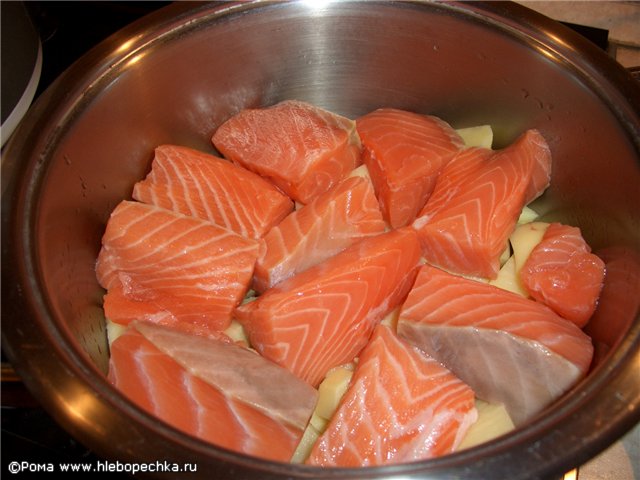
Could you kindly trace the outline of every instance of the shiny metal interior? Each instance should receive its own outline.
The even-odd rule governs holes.
[[[353,118],[384,105],[441,116],[456,128],[488,123],[493,126],[498,147],[507,144],[526,128],[538,128],[549,141],[554,159],[551,188],[535,204],[543,219],[578,225],[595,251],[617,247],[640,253],[640,90],[630,75],[596,48],[563,27],[520,6],[503,2],[301,2],[177,3],[119,32],[87,54],[50,87],[28,114],[4,152],[2,161],[3,309],[3,348],[32,392],[71,434],[105,457],[125,461],[156,461],[197,462],[199,476],[227,478],[325,477],[372,478],[517,478],[557,476],[591,458],[640,421],[640,320],[635,302],[607,321],[616,327],[605,343],[610,350],[584,382],[528,426],[488,444],[433,461],[384,468],[324,471],[263,461],[219,449],[178,432],[143,413],[118,394],[104,379],[108,355],[101,296],[93,268],[108,215],[121,199],[130,198],[132,185],[147,174],[154,146],[172,142],[214,152],[209,139],[217,125],[242,108],[268,105],[286,99],[304,100]]]

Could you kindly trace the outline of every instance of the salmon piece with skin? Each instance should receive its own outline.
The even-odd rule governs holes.
[[[398,337],[387,326],[379,325],[375,330],[370,341],[362,351],[349,387],[326,429],[315,444],[306,463],[319,466],[344,467],[374,466],[423,460],[448,454],[455,450],[469,427],[477,418],[473,391],[439,363]]]
[[[385,225],[370,180],[364,177],[349,177],[316,198],[312,202],[288,216],[265,236],[255,268],[253,288],[258,292],[263,292],[281,281],[314,265],[338,253],[359,240],[385,231]]]
[[[125,319],[138,309],[149,320],[155,319],[164,324],[186,323],[199,330],[224,330],[230,323],[233,310],[243,298],[249,287],[258,253],[258,242],[244,237],[205,221],[139,202],[123,201],[113,211],[108,221],[96,267],[97,280],[107,291],[107,316],[115,322],[127,323]],[[110,291],[114,296],[109,300]],[[157,316],[152,315],[157,309]]]
[[[293,202],[269,182],[257,175],[228,161],[209,154],[185,147],[172,145],[163,145],[156,148],[151,171],[145,179],[135,184],[133,192],[133,199],[209,221],[243,236],[251,238],[260,238],[293,210]]]
[[[584,327],[594,313],[603,284],[605,272],[604,262],[598,257],[591,253],[591,249],[582,236],[579,228],[552,222],[545,231],[543,238],[532,250],[520,272],[520,277],[526,289],[532,297],[548,306],[561,316],[573,322],[579,327]]]
[[[450,125],[439,118],[391,108],[382,108],[356,119],[357,130],[363,146],[363,162],[368,168],[385,218],[393,228],[404,227],[413,221],[424,206],[434,188],[436,180],[442,168],[452,156],[464,147],[463,140]]]
[[[267,108],[243,110],[219,126],[212,138],[213,144],[223,156],[271,181],[290,197],[303,204],[307,204],[315,197],[324,192],[344,178],[361,163],[361,144],[353,121],[304,102],[288,100]]]
[[[232,343],[195,336],[163,327],[137,322],[112,343],[108,380],[125,396],[141,408],[179,430],[221,447],[245,454],[283,462],[289,461],[301,437],[317,400],[317,391],[281,368],[250,351]]]
[[[175,315],[156,302],[151,298],[145,301],[139,300],[127,294],[124,286],[120,283],[115,283],[107,292],[103,298],[103,306],[106,318],[118,324],[125,325],[137,320],[144,320],[153,323],[165,325],[175,325],[179,323]]]
[[[140,321],[170,327],[194,335],[206,336],[217,339],[226,336],[223,332],[212,328],[208,322],[194,322],[180,321],[180,317],[173,314],[166,306],[171,301],[166,296],[159,302],[151,298],[141,300],[125,293],[123,286],[119,284],[107,291],[103,298],[103,307],[106,319],[123,326],[128,326],[133,322]]]
[[[247,332],[251,345],[264,356],[285,367],[313,386],[317,386],[332,367],[351,362],[366,344],[374,328],[383,317],[402,302],[412,285],[420,258],[420,248],[417,236],[413,230],[406,228],[366,238],[319,264],[291,277],[268,290],[256,299],[237,308],[234,314]]]
[[[419,233],[425,258],[429,263],[454,273],[490,279],[496,278],[500,267],[500,256],[524,206],[540,195],[549,184],[551,168],[551,154],[547,143],[537,130],[529,130],[504,150],[494,151],[481,148],[472,148],[464,150],[452,158],[443,168],[430,198],[412,225]]]
[[[574,324],[565,320],[543,304],[488,284],[456,276],[425,264],[420,270],[413,287],[400,311],[397,328],[398,335],[439,361],[473,389],[478,397],[490,403],[503,403],[516,426],[522,424],[570,389],[575,383],[586,375],[592,361],[593,346],[590,338]]]

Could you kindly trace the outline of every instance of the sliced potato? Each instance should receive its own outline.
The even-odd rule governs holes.
[[[470,427],[457,450],[461,450],[472,447],[491,440],[509,432],[515,428],[513,423],[504,406],[500,404],[491,404],[478,399],[476,402],[476,408],[478,412],[478,420]]]
[[[440,266],[434,265],[432,265],[452,275],[479,282],[484,283],[488,283],[490,279],[482,277],[475,276],[467,274],[463,274],[449,270]],[[423,264],[429,264],[429,262],[424,261]]]
[[[241,303],[244,305],[245,304],[255,300],[259,297],[258,296],[254,290],[251,289],[247,291],[247,292]]]
[[[388,326],[392,331],[396,332],[397,328],[396,329],[400,310],[400,307],[397,307],[384,317],[381,322],[384,325]]]
[[[303,463],[309,455],[314,445],[321,433],[314,425],[313,418],[308,425],[291,459],[291,463]]]
[[[539,217],[538,213],[534,211],[534,210],[527,206],[525,206],[522,211],[518,219],[517,223],[520,224],[524,224],[533,222]]]
[[[503,266],[508,260],[511,256],[511,247],[509,241],[507,241],[507,245],[506,245],[505,249],[501,255],[499,261],[501,266]]]
[[[524,297],[530,296],[523,286],[518,275],[516,275],[514,256],[510,256],[500,270],[496,279],[489,281],[490,284],[503,289],[520,295]]]
[[[342,397],[348,388],[353,372],[353,367],[350,363],[346,365],[339,366],[329,371],[325,378],[320,384],[318,389],[319,395],[318,402],[315,409],[315,413],[322,418],[329,420],[333,415]]]
[[[318,389],[318,400],[317,404],[301,440],[297,447],[291,460],[292,463],[303,463],[308,456],[314,444],[326,428],[348,386],[353,374],[354,364],[352,363],[336,367],[328,372],[325,378],[321,383]]]
[[[464,274],[458,274],[451,272],[449,272],[464,278],[470,280],[476,281],[482,283],[487,283],[491,280],[487,278],[470,275]]]
[[[493,132],[490,125],[482,125],[473,127],[458,129],[456,131],[462,138],[466,147],[479,147],[491,149],[493,140]]]
[[[125,332],[128,327],[124,325],[117,323],[111,321],[111,320],[107,319],[106,322],[107,337],[109,346],[121,335]]]
[[[357,176],[366,178],[370,179],[370,175],[368,169],[366,165],[363,164],[358,167],[351,171],[351,172],[348,176],[348,177],[352,177]]]
[[[531,252],[542,239],[549,224],[544,222],[533,222],[524,224],[518,226],[511,235],[510,238],[515,264],[515,273],[519,276],[520,272]]]
[[[241,344],[245,346],[249,346],[250,345],[248,337],[244,328],[236,319],[232,319],[231,323],[224,332],[227,335],[234,341]]]
[[[316,411],[314,411],[310,420],[309,423],[319,434],[323,433],[329,421],[329,420],[319,416]]]

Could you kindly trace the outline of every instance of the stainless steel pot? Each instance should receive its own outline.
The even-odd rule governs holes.
[[[536,204],[544,219],[578,225],[596,251],[621,247],[632,255],[640,250],[640,90],[627,72],[595,47],[557,23],[511,3],[337,2],[302,1],[195,4],[177,3],[119,32],[78,61],[40,97],[12,138],[2,158],[2,262],[3,348],[31,391],[69,432],[101,455],[114,460],[196,462],[199,476],[219,478],[382,478],[540,478],[559,474],[584,462],[612,443],[640,420],[640,320],[633,294],[614,309],[601,305],[600,328],[610,335],[596,341],[611,347],[586,380],[536,419],[509,435],[473,449],[431,461],[384,468],[324,471],[249,458],[203,443],[166,426],[129,403],[105,381],[108,355],[100,291],[93,267],[108,214],[148,170],[153,147],[162,143],[176,143],[211,151],[210,136],[218,124],[243,107],[269,104],[296,97],[353,118],[382,105],[440,115],[455,127],[491,123],[499,146],[507,143],[526,128],[537,127],[549,141],[554,158],[552,186]],[[633,275],[633,261],[623,258],[623,268]]]

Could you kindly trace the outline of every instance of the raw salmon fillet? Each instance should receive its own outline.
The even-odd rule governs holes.
[[[287,100],[270,107],[261,109],[245,109],[228,120],[217,129],[212,138],[213,144],[225,157],[270,180],[292,198],[304,204],[308,203],[316,196],[324,192],[344,178],[361,163],[360,154],[361,147],[354,121],[300,101]]]
[[[584,327],[595,310],[599,295],[602,289],[605,271],[603,261],[591,252],[590,248],[583,238],[579,228],[552,222],[545,231],[543,238],[533,249],[523,266],[520,277],[526,289],[533,298],[547,305],[561,316],[573,322],[579,327]]]
[[[187,334],[151,324],[133,323],[131,327],[112,343],[108,378],[113,385],[138,406],[179,430],[222,447],[246,454],[279,461],[289,461],[299,441],[316,402],[318,392],[283,369],[246,349],[236,345]]]
[[[433,193],[413,225],[419,233],[425,258],[429,263],[455,273],[485,278],[496,278],[500,267],[499,259],[516,224],[519,215],[525,205],[542,193],[549,183],[551,166],[551,156],[549,148],[541,134],[535,130],[529,130],[508,147],[496,152],[487,149],[473,148],[462,151],[446,164],[437,180]]]
[[[425,264],[419,272],[414,285],[400,311],[397,329],[399,335],[439,361],[473,389],[478,397],[491,403],[503,403],[515,424],[522,424],[568,390],[588,372],[593,354],[591,339],[574,324],[565,320],[543,304],[488,284],[456,276]]]
[[[283,280],[316,264],[336,254],[362,238],[385,232],[385,225],[370,180],[363,177],[349,177],[317,197],[308,204],[287,217],[264,237],[254,273],[253,289],[262,292]]]
[[[403,301],[414,280],[420,256],[420,245],[416,234],[412,229],[406,228],[366,238],[347,248],[333,257],[282,282],[267,291],[256,299],[237,308],[235,315],[247,332],[251,345],[264,356],[289,369],[295,374],[312,385],[317,386],[331,368],[351,361],[364,346],[377,323],[390,311]]]
[[[423,460],[451,453],[461,441],[468,428],[477,418],[473,391],[436,361],[397,337],[387,326],[379,325],[361,354],[351,383],[331,421],[314,446],[306,463],[313,465],[341,467],[373,466]]]
[[[116,297],[123,294],[129,301],[141,302],[139,308],[148,315],[144,318],[153,322],[152,310],[157,310],[156,319],[165,324],[186,323],[207,330],[223,330],[229,325],[232,312],[244,296],[250,284],[258,251],[258,242],[241,236],[206,221],[176,213],[162,208],[137,202],[123,201],[113,211],[107,225],[96,267],[97,278],[103,287],[113,293],[114,309],[107,303],[107,312],[113,322],[130,315],[131,303],[123,305],[124,311],[118,313],[116,304],[122,300]]]
[[[293,202],[270,183],[253,173],[230,162],[212,155],[185,147],[172,145],[163,145],[156,148],[151,171],[145,179],[135,184],[133,192],[133,199],[206,220],[250,238],[260,238],[269,230],[293,210]]]
[[[450,158],[464,147],[464,142],[451,126],[439,118],[391,108],[382,108],[356,119],[357,130],[363,146],[363,161],[370,173],[385,218],[394,229],[411,223],[423,207],[433,190],[437,178],[442,168]]]

